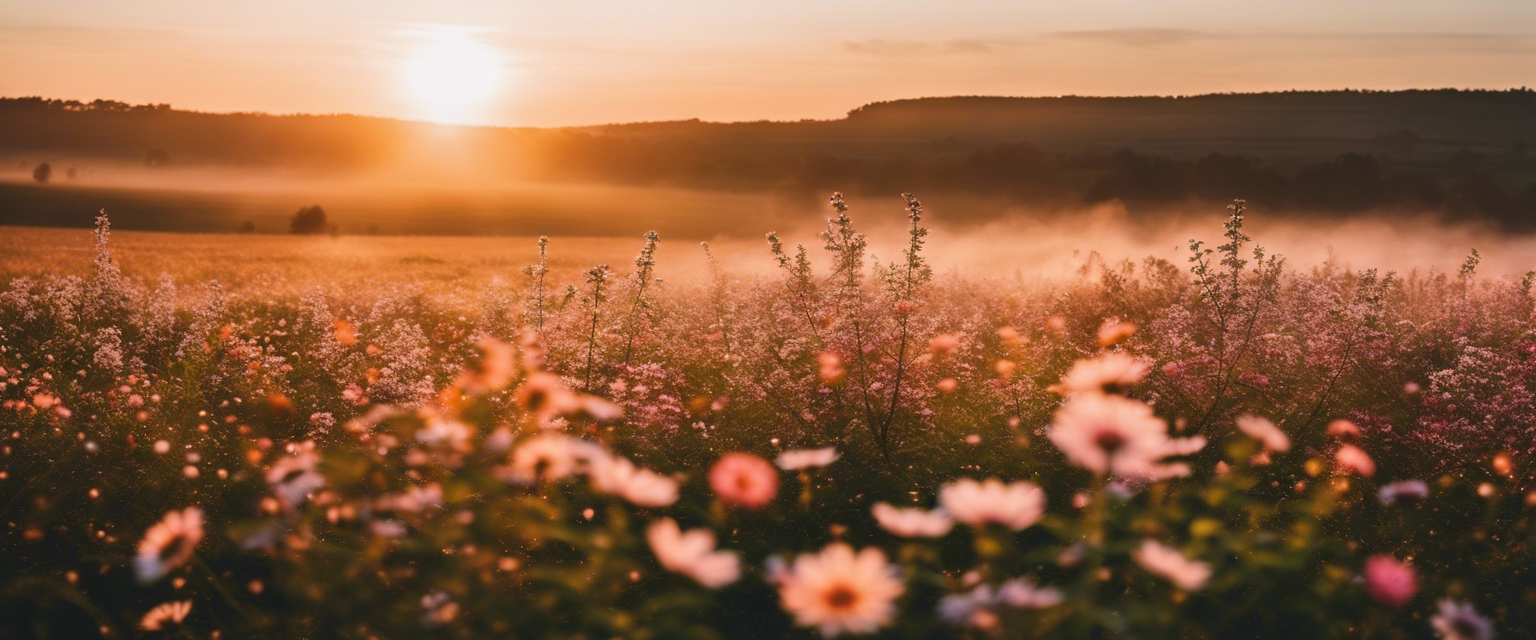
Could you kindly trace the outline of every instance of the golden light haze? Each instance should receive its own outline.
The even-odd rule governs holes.
[[[236,2],[78,0],[73,2],[7,3],[0,15],[0,95],[157,102],[195,110],[372,114],[401,118],[506,125],[546,126],[692,118],[723,120],[831,118],[870,101],[937,95],[1121,95],[1344,88],[1515,87],[1536,83],[1536,4],[1525,0],[1362,2],[1314,0],[1259,4],[1188,0],[1151,3],[1123,0],[1080,2],[857,2],[707,3],[675,1],[468,2],[401,3],[352,0]]]

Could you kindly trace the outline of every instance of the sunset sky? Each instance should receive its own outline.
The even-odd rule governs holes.
[[[211,111],[342,112],[445,121],[540,126],[690,118],[717,120],[831,118],[870,101],[937,95],[1177,94],[1291,89],[1455,87],[1508,88],[1536,84],[1536,3],[1529,0],[1377,1],[1311,0],[1265,3],[1194,0],[1089,0],[1077,2],[868,2],[787,0],[775,3],[591,0],[544,2],[441,0],[434,2],[271,0],[258,2],[61,0],[46,2],[5,1],[0,16],[0,95],[153,102]]]

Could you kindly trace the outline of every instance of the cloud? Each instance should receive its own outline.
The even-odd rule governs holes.
[[[1189,29],[1165,28],[1139,29],[1120,29],[1052,32],[1043,35],[1042,39],[1109,44],[1137,48],[1159,48],[1185,45],[1197,42],[1243,40],[1302,44],[1350,43],[1396,49],[1420,48],[1432,51],[1516,52],[1530,50],[1534,40],[1531,36],[1499,33],[1457,32],[1350,32],[1316,31],[1209,31]]]
[[[1226,34],[1188,29],[1162,28],[1135,28],[1131,29],[1119,29],[1076,31],[1062,31],[1049,33],[1046,37],[1053,39],[1105,43],[1136,47],[1155,47],[1184,44],[1196,41],[1225,38]]]
[[[1006,39],[968,38],[935,41],[905,40],[891,40],[876,38],[862,41],[846,41],[842,43],[843,50],[850,53],[883,57],[983,54],[990,54],[1000,48],[1017,42]]]

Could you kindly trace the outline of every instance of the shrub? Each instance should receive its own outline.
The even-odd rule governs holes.
[[[297,234],[309,235],[335,232],[335,225],[329,222],[325,210],[318,205],[314,205],[299,209],[290,220],[290,229],[292,233]]]

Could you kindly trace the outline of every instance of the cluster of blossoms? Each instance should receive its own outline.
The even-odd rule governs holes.
[[[247,635],[668,637],[892,634],[915,637],[1041,636],[1352,637],[1366,624],[1461,640],[1530,635],[1531,532],[1536,495],[1529,464],[1536,410],[1531,286],[1429,274],[1404,281],[1325,265],[1309,273],[1281,270],[1270,255],[1247,261],[1237,219],[1218,258],[1197,251],[1194,282],[1166,261],[1085,265],[1081,280],[1036,285],[932,279],[915,197],[904,202],[913,233],[899,263],[874,263],[839,197],[826,235],[832,275],[818,276],[804,250],[769,239],[783,277],[740,281],[712,261],[707,285],[691,289],[654,277],[656,237],[649,237],[632,275],[594,269],[584,286],[554,290],[547,261],[532,269],[522,306],[501,286],[489,300],[436,294],[418,283],[391,282],[381,295],[204,288],[178,294],[173,279],[145,288],[117,272],[101,233],[94,276],[13,280],[0,300],[0,502],[7,504],[0,581],[17,604],[0,605],[0,629],[53,628],[61,638],[83,634],[35,612],[75,606],[88,629]]]

